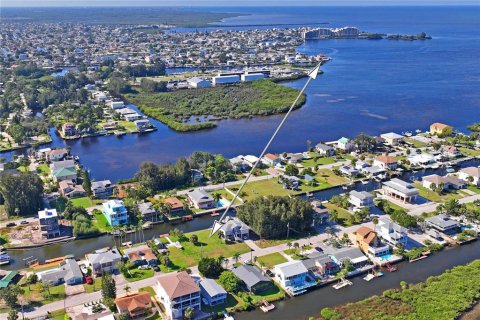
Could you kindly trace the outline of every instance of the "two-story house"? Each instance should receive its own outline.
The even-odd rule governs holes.
[[[213,306],[225,303],[227,298],[227,293],[215,280],[206,278],[201,280],[199,284],[201,291],[202,299],[205,305]]]
[[[86,254],[86,260],[89,266],[91,266],[93,274],[96,276],[100,276],[104,273],[113,273],[119,270],[117,265],[121,260],[121,256],[116,249],[112,249],[112,250],[100,252],[90,253],[92,254]]]
[[[375,228],[378,236],[385,241],[390,244],[394,246],[401,245],[405,247],[408,241],[407,230],[391,220],[391,219],[385,216],[383,216],[378,219],[378,223]]]
[[[112,181],[108,180],[103,180],[99,181],[93,181],[91,184],[91,190],[94,197],[104,199],[112,196],[113,194],[113,190],[115,189],[115,185],[110,182]]]
[[[359,208],[369,207],[369,208],[374,206],[374,197],[371,193],[364,191],[360,191],[352,190],[349,194],[349,203],[353,205],[354,207]]]
[[[102,203],[102,212],[111,226],[115,226],[124,225],[128,223],[128,213],[126,208],[122,200],[115,199]]]
[[[363,226],[356,230],[356,243],[361,250],[367,255],[375,257],[380,257],[386,255],[390,253],[390,248],[388,245],[382,244],[378,237],[376,232],[368,227]]]
[[[275,278],[283,287],[293,295],[298,295],[303,293],[307,291],[307,289],[316,285],[316,282],[308,275],[308,271],[304,264],[300,261],[294,260],[296,261],[290,261],[276,265],[274,268]]]
[[[199,311],[201,307],[201,293],[199,286],[187,272],[183,271],[182,272],[166,274],[158,277],[157,284],[154,289],[158,298],[158,301],[163,305],[165,312],[169,319],[182,319],[185,309],[190,307]]]

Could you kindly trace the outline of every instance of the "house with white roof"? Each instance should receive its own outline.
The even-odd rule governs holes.
[[[380,137],[384,140],[386,144],[393,146],[397,145],[402,141],[404,137],[401,135],[397,134],[393,132],[388,132],[390,133],[381,134]]]
[[[296,260],[294,261],[290,261],[274,266],[275,280],[280,283],[283,287],[293,295],[298,295],[303,293],[307,291],[307,289],[312,287],[316,285],[316,282],[308,275],[308,270],[305,266],[301,261]]]
[[[206,278],[207,279],[202,279],[199,283],[199,285],[201,292],[202,299],[205,305],[213,306],[225,303],[227,298],[227,293],[224,288],[221,287],[215,280]]]
[[[390,197],[400,200],[404,202],[410,202],[416,199],[418,193],[418,189],[411,184],[397,178],[394,178],[389,181],[384,182],[382,188],[384,194]]]
[[[442,214],[441,214],[431,217],[425,219],[425,222],[429,227],[441,232],[448,234],[456,233],[460,228],[460,223],[456,221],[451,219],[448,215]]]
[[[202,189],[192,189],[187,192],[188,201],[189,201],[192,206],[198,209],[205,209],[214,208],[215,206],[215,202],[212,196]]]
[[[408,241],[407,230],[391,220],[391,219],[385,216],[381,216],[378,221],[378,223],[375,228],[378,236],[385,241],[390,244],[394,246],[401,245],[405,246]]]
[[[369,207],[369,208],[374,206],[374,197],[371,193],[364,191],[360,191],[352,190],[349,195],[349,203],[353,205],[354,207],[359,208]]]

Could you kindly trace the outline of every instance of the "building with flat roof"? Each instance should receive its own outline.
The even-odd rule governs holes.
[[[418,189],[411,184],[397,178],[394,178],[389,181],[384,182],[382,187],[384,194],[393,198],[398,199],[404,202],[410,202],[416,199],[418,193]]]
[[[42,238],[49,239],[61,236],[60,235],[60,230],[59,225],[58,214],[56,209],[45,209],[38,212],[39,225]]]
[[[444,214],[438,214],[440,215],[433,216],[425,219],[425,221],[426,225],[434,229],[444,233],[449,234],[455,233],[460,230],[460,223],[454,220],[450,219],[450,217]]]
[[[122,200],[115,199],[102,203],[102,212],[111,226],[115,226],[124,225],[128,223],[128,213],[126,208]]]
[[[201,290],[202,300],[206,305],[213,306],[225,303],[227,298],[227,293],[224,288],[221,287],[215,280],[206,278],[201,280],[199,284]]]

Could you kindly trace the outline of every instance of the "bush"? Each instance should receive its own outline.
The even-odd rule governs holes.
[[[242,284],[242,282],[233,272],[229,271],[226,271],[222,272],[218,280],[218,281],[223,288],[228,292],[235,293],[239,291]]]
[[[210,278],[218,278],[222,272],[223,271],[223,267],[221,265],[221,261],[218,260],[218,259],[206,257],[207,258],[203,258],[199,261],[198,268],[199,272],[205,277]]]
[[[320,313],[322,317],[326,320],[334,320],[339,319],[341,318],[341,314],[334,310],[335,309],[327,308],[323,308]]]

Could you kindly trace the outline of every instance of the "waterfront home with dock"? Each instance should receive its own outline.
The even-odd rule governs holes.
[[[330,146],[327,145],[322,143],[318,143],[315,147],[315,151],[321,155],[327,156],[328,157],[333,156],[335,153],[335,149]]]
[[[403,141],[404,137],[403,136],[393,132],[388,132],[390,133],[381,134],[380,136],[384,141],[387,145],[395,146],[399,144]]]
[[[335,274],[340,271],[339,267],[333,260],[329,255],[321,252],[315,251],[315,252],[308,254],[306,259],[301,260],[303,264],[308,271],[312,273],[318,278],[322,279]]]
[[[62,195],[68,199],[71,199],[85,196],[85,191],[82,185],[77,184],[72,180],[64,180],[59,182],[59,190]]]
[[[202,301],[209,306],[213,306],[225,303],[227,299],[227,293],[224,288],[221,287],[215,280],[206,278],[199,281],[199,286],[201,290]]]
[[[38,212],[39,226],[42,238],[47,239],[55,238],[60,236],[60,231],[58,218],[58,214],[56,209],[45,209]]]
[[[142,245],[131,248],[130,248],[123,250],[125,256],[128,257],[129,261],[133,262],[134,264],[138,266],[143,265],[158,265],[158,260],[151,248],[146,245]]]
[[[68,285],[75,285],[83,283],[84,278],[80,268],[77,262],[72,258],[68,258],[61,262],[59,267],[52,269],[36,273],[39,280],[44,283],[49,284],[53,286],[58,285],[64,283]]]
[[[191,276],[187,272],[183,271],[182,272],[166,274],[158,277],[157,284],[154,288],[159,302],[162,304],[168,319],[182,319],[184,310],[190,307],[196,310],[200,310],[201,306],[201,301],[200,288]]]
[[[316,282],[309,275],[309,273],[302,261],[290,261],[273,266],[274,267],[275,278],[288,293],[294,296],[299,295],[306,292],[310,288],[316,286]]]
[[[363,226],[356,230],[356,243],[361,250],[368,256],[379,257],[389,254],[391,250],[389,246],[382,243],[377,236],[377,232],[367,227]]]
[[[459,171],[459,178],[463,180],[478,186],[480,185],[480,168],[476,167],[466,167],[468,168],[464,168]]]
[[[121,260],[121,256],[116,249],[113,249],[108,251],[102,252],[97,252],[86,255],[86,260],[89,266],[91,266],[93,274],[96,276],[101,276],[105,272],[113,273],[118,271],[118,267],[117,265]]]
[[[128,213],[126,208],[122,200],[114,199],[106,202],[102,204],[102,212],[105,217],[110,225],[114,227],[115,226],[124,225],[128,223]]]
[[[385,195],[405,202],[410,202],[413,200],[415,200],[418,194],[418,189],[411,184],[397,178],[394,178],[389,181],[383,183],[382,189]]]
[[[187,196],[189,201],[191,205],[197,209],[209,209],[215,207],[215,202],[212,196],[202,189],[192,189],[187,192]]]
[[[160,214],[158,212],[155,208],[152,203],[147,201],[142,203],[137,204],[138,211],[140,212],[143,221],[148,222],[159,222],[159,221],[163,222],[163,216]]]
[[[422,177],[422,183],[423,187],[433,190],[435,188],[442,188],[442,190],[456,190],[461,189],[466,187],[466,182],[463,180],[450,175],[445,176],[441,176],[435,174]]]
[[[373,207],[374,205],[374,196],[370,193],[365,191],[361,191],[352,190],[349,194],[349,203],[351,204],[356,208]]]
[[[459,231],[460,229],[460,223],[454,220],[450,219],[450,217],[444,214],[440,214],[435,216],[427,218],[425,220],[426,225],[436,230],[446,234],[448,235],[453,234]]]
[[[379,156],[378,156],[374,159],[373,166],[377,166],[383,169],[388,170],[396,170],[398,165],[398,162],[396,158],[392,156],[385,155],[381,155]]]

